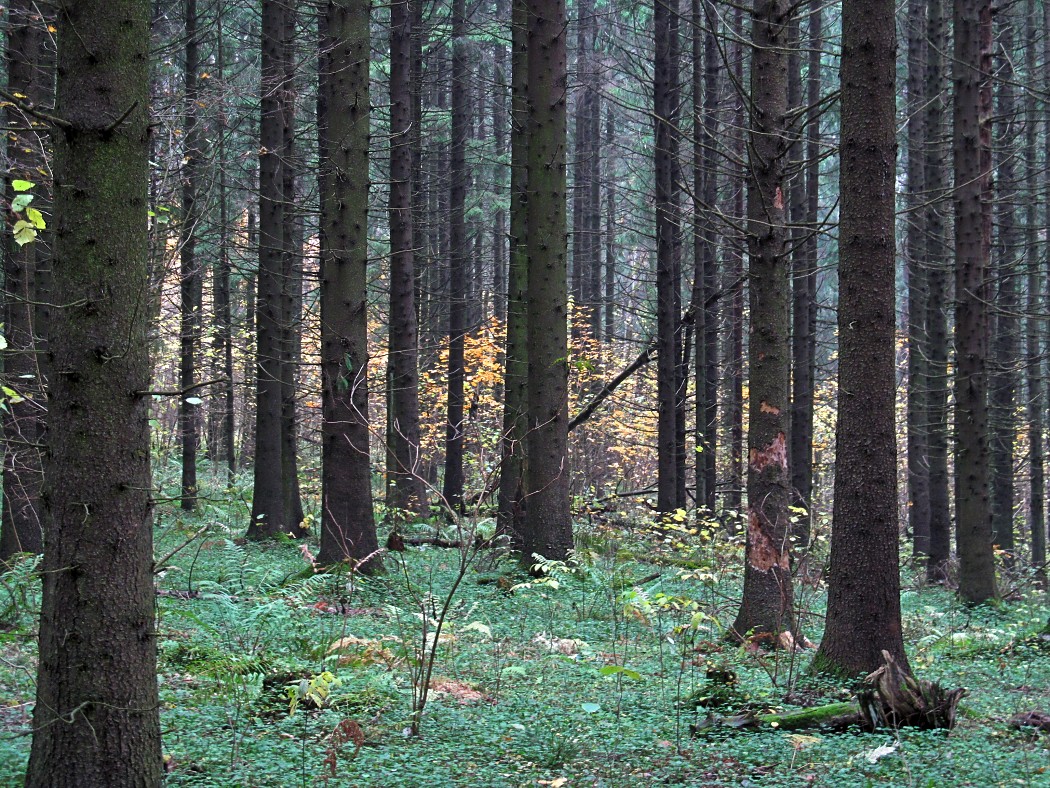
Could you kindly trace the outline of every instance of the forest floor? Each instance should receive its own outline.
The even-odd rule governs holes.
[[[157,512],[158,557],[189,541],[158,573],[159,661],[162,726],[170,786],[360,786],[364,788],[422,788],[426,786],[922,786],[1050,786],[1050,735],[1009,726],[1012,715],[1038,709],[1050,713],[1050,642],[1039,635],[1050,613],[1046,595],[1019,580],[1006,602],[994,607],[965,608],[945,589],[921,586],[906,571],[903,598],[905,638],[917,676],[967,690],[954,731],[885,730],[877,733],[703,728],[706,716],[775,710],[850,699],[851,685],[805,674],[812,652],[774,652],[728,644],[722,636],[738,605],[743,547],[714,529],[671,524],[657,534],[640,519],[583,526],[577,563],[551,566],[546,581],[533,581],[496,552],[418,546],[384,556],[386,572],[374,577],[314,573],[298,544],[243,544],[247,517],[237,503],[211,502],[189,517],[171,508]],[[28,560],[4,575],[0,591],[0,786],[19,785],[28,754],[39,586]],[[797,584],[802,631],[819,642],[825,594],[819,576]],[[416,736],[408,735],[424,685],[429,693]],[[416,534],[433,534],[433,527],[419,525]]]

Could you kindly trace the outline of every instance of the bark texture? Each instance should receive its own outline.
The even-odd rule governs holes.
[[[68,123],[54,133],[55,227],[53,302],[69,306],[54,311],[48,361],[50,367],[48,451],[44,499],[46,528],[37,692],[27,786],[45,788],[72,786],[159,786],[162,779],[157,687],[149,460],[147,319],[148,257],[147,225],[150,4],[144,0],[80,0],[58,4],[57,22],[59,46],[56,113]]]

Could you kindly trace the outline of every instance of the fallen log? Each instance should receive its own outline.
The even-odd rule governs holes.
[[[723,717],[710,715],[703,724],[693,727],[694,733],[702,733],[713,728],[800,730],[822,729],[843,730],[853,726],[869,731],[884,728],[916,727],[922,729],[951,728],[955,725],[958,705],[965,692],[963,687],[947,691],[934,682],[917,680],[899,666],[888,652],[882,651],[884,664],[864,679],[872,688],[860,691],[855,702],[842,702],[782,713],[756,714],[749,713]]]

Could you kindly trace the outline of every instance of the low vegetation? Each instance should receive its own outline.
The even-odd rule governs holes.
[[[577,549],[570,563],[547,562],[539,579],[526,575],[484,539],[493,525],[483,517],[464,520],[465,533],[426,522],[404,529],[405,536],[441,535],[465,549],[418,545],[384,555],[385,572],[371,577],[352,572],[315,573],[310,549],[291,542],[243,544],[247,510],[237,495],[225,495],[189,517],[170,507],[158,511],[157,596],[164,747],[169,786],[490,786],[797,785],[856,786],[1039,786],[1050,782],[1050,740],[1031,712],[1050,711],[1050,644],[1047,596],[1024,577],[1017,577],[1007,600],[996,606],[964,607],[950,590],[923,585],[920,572],[905,571],[904,634],[916,676],[965,691],[954,730],[789,728],[782,713],[834,702],[848,709],[863,677],[835,681],[806,675],[812,649],[770,649],[761,643],[730,644],[724,636],[741,592],[742,543],[719,524],[659,523],[636,511],[579,524]],[[18,784],[28,755],[39,587],[33,561],[26,558],[3,575],[0,590],[0,785]],[[799,582],[800,631],[819,642],[824,596],[820,539]]]

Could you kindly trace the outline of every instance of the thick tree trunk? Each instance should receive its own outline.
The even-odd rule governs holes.
[[[95,785],[135,788],[160,785],[162,780],[152,559],[148,409],[149,365],[147,335],[148,310],[141,307],[149,286],[147,212],[149,132],[149,4],[143,0],[79,0],[60,3],[55,23],[59,42],[56,113],[64,122],[54,135],[55,229],[52,302],[67,306],[54,310],[47,365],[51,368],[45,522],[46,526],[38,674],[32,748],[25,785],[37,788]]]
[[[991,232],[990,175],[991,171],[990,126],[991,104],[991,0],[957,0],[954,5],[954,117],[953,146],[955,181],[955,275],[956,299],[955,346],[955,410],[956,536],[960,566],[959,591],[965,602],[978,603],[997,597],[989,499],[988,381],[989,293],[988,272]]]
[[[327,115],[320,127],[326,136],[321,147],[329,154],[322,180],[321,292],[322,362],[322,492],[320,561],[329,565],[344,559],[369,560],[361,569],[370,573],[380,568],[372,499],[369,443],[367,369],[367,233],[369,137],[369,0],[329,0],[325,7],[325,51],[328,70],[322,74],[321,90],[326,94]]]
[[[736,638],[795,630],[792,578],[790,572],[790,485],[787,438],[789,418],[789,259],[786,247],[784,172],[788,142],[786,131],[787,93],[787,25],[791,7],[787,0],[758,0],[752,14],[751,110],[749,143],[748,224],[750,319],[749,359],[750,377],[747,499],[747,531],[743,599],[732,630]]]
[[[530,564],[535,553],[554,560],[564,560],[573,546],[567,456],[567,302],[565,172],[567,62],[565,30],[566,16],[564,0],[527,0],[527,180],[526,189],[528,277],[527,317],[528,361],[528,419],[525,497],[527,501],[523,546],[525,563]]]
[[[841,94],[840,248],[838,325],[839,337],[839,405],[836,433],[835,484],[826,628],[813,666],[850,676],[878,669],[886,652],[904,672],[908,670],[901,627],[897,503],[895,325],[895,49],[894,0],[845,0],[843,7]]]

